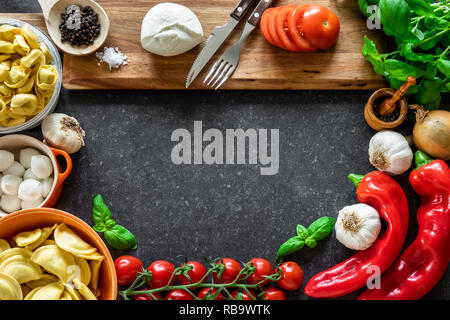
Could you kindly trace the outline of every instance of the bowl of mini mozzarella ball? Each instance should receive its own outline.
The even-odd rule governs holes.
[[[61,194],[64,180],[68,177],[72,168],[72,164],[70,156],[64,151],[50,147],[36,139],[27,135],[14,134],[0,137],[0,217],[16,211],[33,208],[46,207],[53,207],[58,200]],[[64,170],[56,158],[60,156],[65,159],[65,163]]]

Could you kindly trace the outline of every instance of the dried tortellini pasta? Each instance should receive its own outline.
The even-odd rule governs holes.
[[[50,64],[52,60],[52,56],[48,48],[44,43],[40,43],[28,24],[20,28],[8,25],[0,25],[0,126],[9,127],[17,126],[29,120],[41,112],[52,97],[58,78],[58,73],[55,67]]]
[[[12,237],[10,242],[0,238],[0,300],[96,300],[101,294],[99,286],[100,269],[104,257],[93,247],[84,241],[65,224],[56,225],[22,232]]]

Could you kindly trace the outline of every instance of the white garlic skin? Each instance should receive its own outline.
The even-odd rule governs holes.
[[[37,199],[32,201],[28,201],[22,200],[21,202],[21,206],[22,210],[34,208],[38,208],[44,201],[45,200],[41,197],[40,197]]]
[[[3,194],[0,201],[0,206],[2,210],[8,213],[11,213],[20,210],[21,206],[21,202],[19,198],[15,195],[11,195]]]
[[[12,165],[14,161],[14,154],[8,151],[4,150],[0,150],[0,172],[2,172],[4,171]]]
[[[381,223],[378,211],[374,208],[368,205],[362,203],[344,207],[339,213],[335,226],[336,236],[337,240],[349,249],[358,250],[364,250],[373,245],[377,238],[381,229]],[[351,217],[354,213],[360,222],[358,230],[349,230],[346,226],[346,220],[347,222],[350,214]]]
[[[407,171],[411,166],[413,158],[413,153],[406,138],[402,135],[396,132],[388,130],[384,130],[375,134],[371,139],[369,143],[369,159],[371,164],[379,170],[391,175],[398,175]]]
[[[14,175],[22,178],[25,172],[25,168],[23,166],[23,165],[16,161],[14,161],[12,165],[3,172],[3,174],[8,175]]]
[[[42,155],[37,155],[31,157],[31,167],[33,174],[39,178],[40,179],[44,179],[49,177],[53,172],[53,165],[51,161],[48,156]]]
[[[76,119],[65,114],[59,113],[55,113],[46,117],[43,121],[41,127],[44,138],[48,144],[54,147],[65,151],[70,154],[77,153],[84,144],[84,139],[85,133]]]
[[[22,182],[22,178],[17,176],[11,175],[4,175],[1,180],[0,183],[0,187],[3,193],[7,195],[17,195],[19,187]]]
[[[27,169],[31,168],[31,160],[32,156],[39,155],[41,155],[41,153],[37,150],[33,148],[25,148],[20,151],[19,159],[20,163],[24,166],[25,169]]]

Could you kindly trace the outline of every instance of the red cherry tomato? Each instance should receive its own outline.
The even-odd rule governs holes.
[[[166,286],[168,284],[171,277],[175,269],[174,265],[169,262],[161,260],[160,260],[153,262],[148,268],[148,270],[152,272],[152,277],[150,282],[150,286],[152,289],[159,288]]]
[[[206,270],[205,268],[201,263],[193,261],[187,262],[187,264],[193,267],[193,269],[187,273],[191,280],[191,281],[184,275],[180,275],[178,278],[182,285],[186,285],[199,282],[205,275],[207,271]]]
[[[290,51],[297,52],[301,50],[292,39],[290,34],[288,31],[288,19],[296,7],[295,5],[289,5],[280,8],[280,9],[275,17],[275,25],[277,34],[280,40],[283,45],[283,47]]]
[[[293,262],[284,262],[280,267],[282,271],[281,278],[277,282],[279,287],[285,290],[298,290],[302,284],[304,275],[302,270],[297,263]]]
[[[317,47],[313,46],[309,40],[305,38],[303,27],[303,19],[305,10],[310,7],[307,5],[300,5],[293,10],[288,18],[288,27],[289,33],[293,41],[299,47],[301,51],[308,52],[313,52],[317,50]]]
[[[166,300],[194,300],[194,298],[191,294],[184,290],[178,289],[177,289],[169,292],[166,297]]]
[[[235,260],[228,258],[224,258],[218,262],[218,264],[222,262],[224,264],[225,268],[223,272],[220,277],[220,281],[219,282],[218,276],[216,272],[214,272],[213,276],[215,283],[230,283],[234,281],[237,277],[242,268],[241,264]]]
[[[250,284],[256,284],[264,280],[264,276],[269,276],[273,274],[273,268],[271,264],[266,260],[261,258],[254,258],[248,263],[250,264],[251,262],[256,269],[255,272],[246,279],[246,281]],[[261,284],[261,286],[264,286],[270,283],[270,280],[268,280]]]
[[[216,291],[216,289],[207,288],[203,288],[198,294],[198,298],[201,299],[207,295],[212,296]],[[219,293],[215,299],[213,300],[225,300],[225,298],[222,293]],[[210,300],[209,298],[208,300]]]
[[[125,255],[115,259],[114,263],[117,275],[118,285],[124,286],[131,285],[136,278],[139,272],[142,272],[143,264],[141,260],[135,257],[127,255]]]
[[[313,45],[321,49],[327,49],[331,47],[336,43],[340,29],[340,22],[336,15],[328,9],[322,6],[313,5],[306,9],[303,18],[303,30],[306,37]]]
[[[286,300],[286,296],[284,292],[281,290],[271,286],[269,287],[267,287],[264,291],[264,300]]]
[[[148,294],[138,294],[134,296],[134,300],[155,300]],[[157,293],[153,293],[153,296],[158,300],[162,300],[162,298],[161,294]],[[142,291],[149,290],[148,287],[147,289],[143,289]]]
[[[253,293],[249,294],[245,291],[241,291],[241,296],[239,300],[256,300],[256,298],[254,294]],[[238,296],[239,290],[236,290],[231,294],[234,299]]]

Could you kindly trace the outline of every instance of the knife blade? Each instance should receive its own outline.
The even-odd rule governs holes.
[[[215,28],[204,45],[203,48],[197,57],[189,72],[186,82],[186,87],[187,89],[190,85],[196,78],[209,61],[232,32],[248,10],[251,5],[255,0],[241,0],[234,10],[230,15],[229,21],[223,26],[219,26]]]

